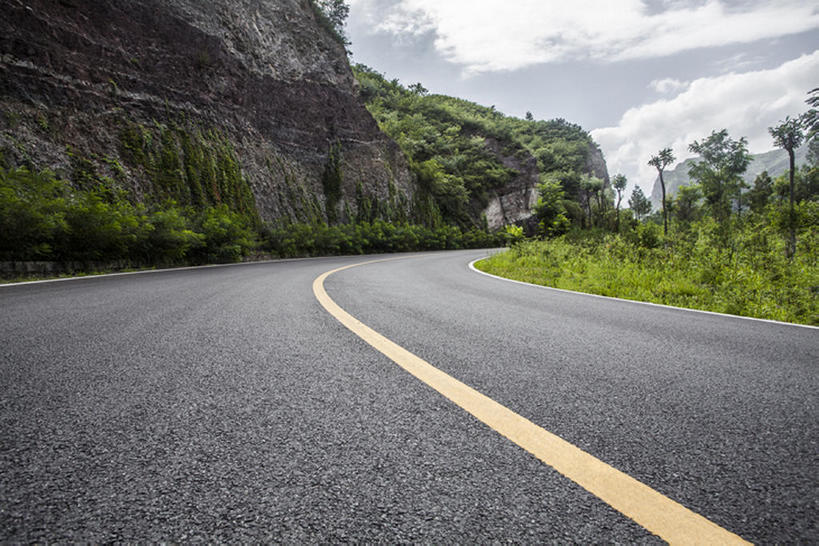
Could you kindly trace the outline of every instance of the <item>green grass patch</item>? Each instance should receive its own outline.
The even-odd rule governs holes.
[[[800,250],[792,261],[786,260],[782,235],[765,230],[764,225],[748,221],[733,237],[729,245],[719,246],[714,240],[720,230],[712,224],[703,224],[700,229],[675,238],[656,248],[647,248],[616,234],[581,237],[560,237],[552,240],[519,242],[508,250],[476,263],[477,269],[499,276],[540,285],[607,296],[759,318],[814,325],[819,325],[819,272],[816,249],[819,242],[815,227],[804,231],[800,237]]]

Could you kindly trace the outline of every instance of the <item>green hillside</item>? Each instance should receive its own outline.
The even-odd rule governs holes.
[[[527,174],[521,171],[531,168],[535,186],[547,174],[559,175],[567,198],[581,200],[580,177],[586,172],[605,180],[609,179],[601,152],[588,133],[579,126],[560,119],[541,121],[506,116],[492,107],[481,106],[466,100],[440,95],[429,95],[420,84],[404,86],[359,63],[353,68],[360,87],[360,95],[382,130],[396,141],[409,159],[422,187],[434,205],[433,214],[440,213],[442,220],[464,226],[480,226],[482,211],[486,208],[492,192]]]

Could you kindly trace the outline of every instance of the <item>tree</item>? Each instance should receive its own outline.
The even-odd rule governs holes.
[[[627,179],[625,175],[621,174],[616,174],[612,179],[612,183],[613,187],[617,193],[616,216],[616,231],[619,232],[620,220],[620,208],[622,197],[622,193],[625,189],[627,184]]]
[[[565,195],[560,180],[552,176],[547,176],[538,187],[539,197],[534,209],[534,212],[539,221],[539,228],[542,233],[547,236],[553,236],[558,235],[564,232],[568,229],[570,222],[566,216],[566,209],[564,203]]]
[[[653,166],[658,170],[662,192],[662,207],[664,230],[664,235],[668,234],[667,224],[666,197],[666,190],[663,177],[663,172],[666,167],[675,161],[675,157],[672,152],[671,148],[664,148],[656,155],[652,156],[648,162],[648,165]]]
[[[628,201],[630,209],[633,211],[638,220],[650,213],[652,208],[650,200],[645,195],[640,187],[638,185],[633,191],[631,196]]]
[[[346,37],[344,28],[348,17],[350,8],[347,4],[346,0],[315,0],[317,5],[337,35],[345,45],[350,45]]]
[[[526,111],[525,116],[525,120],[528,121],[534,121],[534,117],[532,113],[530,111]]]
[[[789,209],[789,242],[787,250],[788,257],[792,258],[796,249],[796,243],[794,201],[795,151],[801,144],[804,138],[801,121],[797,119],[792,119],[786,116],[785,120],[775,127],[769,127],[769,132],[773,138],[774,145],[787,151],[789,158],[789,200],[790,204]]]
[[[408,86],[409,91],[418,95],[424,96],[428,93],[428,89],[423,86],[420,82],[418,82]]]
[[[768,202],[770,197],[773,193],[773,182],[767,171],[762,171],[755,179],[752,187],[748,193],[749,203],[752,212],[759,213],[764,209]]]
[[[809,98],[805,101],[811,108],[800,117],[800,120],[806,132],[806,140],[814,140],[819,132],[819,109],[819,88],[815,88],[809,92]]]
[[[689,176],[698,181],[706,201],[716,219],[721,220],[730,216],[732,200],[740,190],[741,178],[751,160],[751,156],[747,148],[747,140],[743,137],[737,141],[730,138],[726,129],[719,131],[713,131],[709,137],[701,142],[695,141],[688,147],[690,151],[699,155],[702,159],[693,163],[689,170]]]
[[[592,196],[595,196],[598,203],[598,212],[601,208],[601,202],[600,193],[603,188],[603,180],[594,176],[586,174],[582,174],[581,177],[580,186],[584,193],[585,200],[589,224],[589,228],[593,226],[593,220],[591,206],[591,200]]]
[[[698,185],[687,185],[679,187],[674,203],[674,208],[677,220],[683,224],[688,224],[697,219],[699,208],[698,204],[702,196],[700,189]]]

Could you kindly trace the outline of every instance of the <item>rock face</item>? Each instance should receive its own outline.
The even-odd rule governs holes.
[[[0,161],[9,166],[26,165],[76,174],[78,166],[112,180],[138,196],[166,195],[195,203],[200,193],[217,202],[231,192],[210,179],[224,177],[230,161],[238,162],[240,182],[250,187],[261,218],[307,220],[325,216],[328,205],[340,220],[355,208],[356,186],[360,183],[363,193],[407,208],[415,187],[402,152],[381,131],[356,96],[355,83],[342,45],[324,28],[308,0],[4,0],[0,24]],[[326,172],[342,173],[331,181],[328,189]],[[168,183],[160,188],[156,181],[164,176]],[[333,200],[319,198],[332,190]]]
[[[489,229],[498,229],[509,224],[516,224],[526,227],[528,233],[535,233],[537,221],[531,214],[538,198],[539,173],[536,159],[527,153],[523,160],[517,155],[510,156],[504,153],[501,146],[487,138],[487,145],[497,156],[506,167],[519,172],[512,182],[501,188],[496,190],[484,212]],[[605,188],[609,186],[609,177],[605,160],[598,146],[590,145],[586,166],[586,172],[603,180]]]
[[[537,186],[539,182],[539,173],[536,159],[527,153],[522,160],[518,155],[509,155],[505,153],[501,144],[491,139],[486,139],[486,145],[498,158],[505,167],[518,172],[517,176],[508,184],[494,191],[494,195],[490,199],[484,213],[490,230],[498,229],[509,224],[523,224],[530,218],[538,197]]]
[[[603,180],[604,189],[610,186],[610,181],[605,160],[601,150],[596,145],[592,145],[587,160],[587,172],[592,175]]]

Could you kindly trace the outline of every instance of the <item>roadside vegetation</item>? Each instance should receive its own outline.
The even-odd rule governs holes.
[[[273,226],[262,223],[254,213],[240,213],[223,204],[198,207],[181,205],[170,199],[147,204],[133,201],[123,192],[111,191],[99,183],[86,190],[79,189],[50,171],[32,172],[25,168],[0,170],[0,261],[44,261],[94,263],[117,262],[122,267],[141,267],[234,262],[253,255],[288,257],[468,248],[494,246],[503,241],[503,235],[445,225],[435,228],[407,223],[395,224],[380,220],[330,226],[325,223],[296,223]]]
[[[588,230],[569,229],[560,186],[542,184],[537,212],[540,221],[537,237],[525,239],[521,229],[508,229],[515,241],[509,250],[477,263],[477,268],[496,275],[547,286],[623,298],[782,321],[819,325],[819,143],[816,138],[819,88],[808,94],[810,110],[797,119],[787,119],[771,129],[772,142],[791,158],[789,171],[773,180],[766,172],[759,175],[749,189],[741,178],[750,158],[744,137],[734,141],[725,130],[714,131],[706,140],[691,143],[690,150],[701,157],[689,168],[690,183],[665,201],[661,211],[651,214],[651,204],[638,187],[629,200],[630,210],[618,210],[626,177],[613,176],[613,190],[605,188],[601,198],[587,202]],[[646,160],[657,169],[661,178],[663,169],[675,160],[669,148]],[[797,169],[793,162],[793,150],[803,144],[810,146],[809,163]]]

